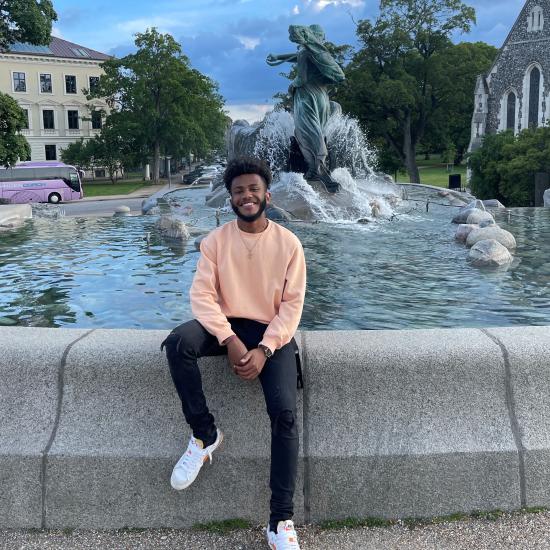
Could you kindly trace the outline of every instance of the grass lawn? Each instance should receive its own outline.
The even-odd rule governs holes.
[[[441,160],[434,155],[431,159],[427,161],[422,157],[416,158],[419,168],[421,183],[446,188],[448,187],[448,178],[449,174],[461,174],[462,185],[465,186],[466,180],[466,165],[453,166],[450,172],[448,171],[445,163],[441,163]],[[410,182],[408,174],[404,171],[397,172],[397,182]]]
[[[123,180],[125,181],[120,181],[114,184],[110,183],[99,183],[83,181],[84,196],[87,197],[129,194],[143,187],[151,185],[151,183],[140,180],[133,181]]]

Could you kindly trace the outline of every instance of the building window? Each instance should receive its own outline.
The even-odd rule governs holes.
[[[514,92],[510,92],[507,97],[507,110],[506,129],[510,129],[515,130],[515,124],[516,102],[516,96]]]
[[[529,15],[527,20],[528,26],[528,32],[542,31],[544,26],[544,17],[542,8],[539,6],[535,6],[531,11]]]
[[[43,128],[46,129],[55,129],[54,118],[54,111],[45,109],[42,111],[43,119]]]
[[[529,102],[528,123],[528,127],[537,127],[538,125],[540,85],[540,70],[535,66],[530,73],[529,90]]]
[[[65,89],[67,94],[77,94],[76,76],[72,75],[66,75],[65,78]]]
[[[98,90],[100,77],[96,76],[90,76],[89,79],[89,89],[90,93],[93,93]]]
[[[24,124],[23,129],[29,129],[29,113],[28,109],[22,109],[24,114]]]
[[[97,111],[92,111],[91,115],[92,129],[101,129],[102,127],[102,121],[101,112]]]
[[[57,158],[56,145],[45,145],[45,154],[46,160],[57,160]]]
[[[52,93],[52,81],[51,74],[40,74],[40,89],[41,93]]]
[[[79,123],[78,110],[68,110],[68,128],[71,129],[79,129]]]
[[[14,91],[17,92],[26,92],[26,74],[23,72],[14,72],[13,75],[13,79]]]

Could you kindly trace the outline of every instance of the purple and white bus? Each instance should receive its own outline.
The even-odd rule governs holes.
[[[0,168],[0,198],[11,203],[20,203],[43,202],[58,203],[62,201],[76,200],[83,197],[81,178],[82,172],[72,166],[56,161],[29,161],[20,163],[10,168]]]

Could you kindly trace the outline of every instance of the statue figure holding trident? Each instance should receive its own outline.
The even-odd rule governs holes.
[[[336,192],[340,187],[331,177],[326,162],[328,152],[326,142],[325,126],[331,113],[331,108],[337,105],[329,101],[328,87],[343,81],[345,77],[343,71],[326,48],[324,30],[318,25],[303,26],[291,25],[289,29],[289,40],[299,45],[297,53],[277,55],[269,54],[266,61],[271,66],[276,66],[284,62],[296,63],[297,75],[289,88],[293,98],[293,114],[295,126],[295,137],[308,168],[304,176],[307,181],[322,181],[329,192]]]

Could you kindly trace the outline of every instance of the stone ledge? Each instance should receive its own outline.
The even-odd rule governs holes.
[[[483,331],[470,329],[450,330],[303,332],[301,336],[305,386],[298,403],[303,445],[295,502],[297,522],[368,515],[382,517],[431,516],[461,511],[519,508],[523,503],[521,484],[527,488],[526,505],[549,505],[547,463],[550,458],[549,383],[547,364],[550,327],[518,327]],[[191,489],[178,493],[169,488],[170,472],[189,436],[159,343],[168,331],[108,330],[41,329],[0,327],[1,365],[0,413],[4,420],[0,429],[0,526],[4,528],[31,527],[113,528],[118,527],[179,527],[240,516],[262,524],[268,516],[269,424],[259,383],[245,384],[233,376],[224,358],[211,358],[201,361],[204,387],[212,410],[227,438]]]

